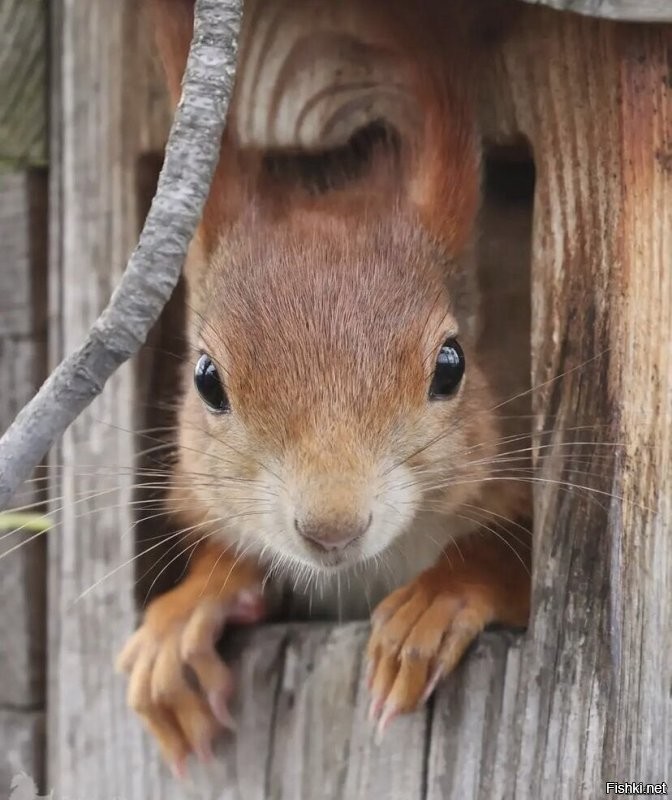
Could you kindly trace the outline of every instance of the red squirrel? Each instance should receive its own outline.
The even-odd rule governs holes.
[[[497,455],[506,449],[505,428],[495,409],[502,400],[489,377],[479,343],[479,309],[473,258],[480,193],[480,155],[464,35],[456,6],[431,0],[415,4],[348,0],[342,7],[357,15],[413,102],[397,130],[371,141],[353,169],[336,168],[321,187],[292,167],[302,163],[300,152],[278,157],[241,143],[235,123],[240,107],[236,96],[203,218],[185,269],[189,292],[191,356],[185,366],[176,458],[169,501],[177,523],[194,544],[186,575],[178,586],[150,603],[141,626],[121,653],[119,666],[130,674],[128,698],[179,775],[190,753],[207,758],[214,736],[233,723],[228,708],[233,688],[230,672],[214,648],[226,623],[260,621],[267,610],[261,587],[267,573],[298,576],[319,585],[322,610],[335,612],[339,601],[353,614],[374,606],[367,657],[372,716],[382,727],[396,715],[416,708],[456,665],[472,641],[491,622],[524,627],[529,614],[529,493],[524,483],[497,479]],[[173,104],[177,103],[193,27],[194,0],[151,0],[152,20]]]

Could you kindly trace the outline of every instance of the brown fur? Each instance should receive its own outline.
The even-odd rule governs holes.
[[[487,482],[500,433],[492,409],[495,403],[478,348],[478,302],[471,255],[479,195],[479,155],[463,53],[465,30],[451,27],[460,14],[443,10],[448,4],[428,0],[409,17],[403,2],[395,15],[378,3],[362,4],[363,24],[379,33],[378,45],[398,55],[399,71],[414,89],[418,105],[417,124],[402,132],[397,154],[384,146],[374,151],[368,173],[341,189],[316,196],[264,173],[261,154],[236,150],[235,136],[227,135],[202,224],[199,250],[189,267],[193,346],[214,358],[231,402],[231,414],[209,414],[192,385],[193,363],[186,368],[175,486],[190,486],[188,499],[176,488],[174,506],[182,520],[204,519],[209,540],[221,543],[212,569],[222,558],[232,577],[242,568],[232,554],[232,545],[264,565],[277,560],[317,573],[364,563],[364,592],[379,600],[377,559],[397,556],[404,567],[397,584],[407,584],[382,605],[372,646],[374,699],[384,720],[416,704],[436,668],[448,671],[480,628],[494,620],[523,624],[528,611],[528,554],[519,555],[511,539],[503,544],[471,537],[462,566],[448,559],[451,541],[473,530],[460,513],[466,503],[481,510],[487,520],[527,517],[529,500],[513,483]],[[153,0],[158,39],[172,96],[176,100],[191,33],[193,3],[188,0]],[[430,402],[428,392],[439,347],[449,337],[457,336],[466,354],[467,371],[457,394],[446,401]],[[368,517],[373,521],[363,537],[342,553],[315,553],[294,528],[308,519],[331,529]],[[406,637],[436,642],[423,659],[402,659]],[[152,633],[163,613],[174,614],[174,602],[160,597],[145,624]],[[188,592],[185,615],[200,613],[198,597]],[[182,723],[179,741],[198,749]],[[153,703],[157,715],[165,714],[165,698]],[[168,708],[179,713],[181,700]]]

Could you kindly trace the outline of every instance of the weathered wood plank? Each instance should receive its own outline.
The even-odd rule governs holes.
[[[393,721],[381,740],[377,739],[375,728],[367,719],[370,696],[365,680],[365,669],[362,663],[354,711],[346,780],[341,798],[363,800],[378,795],[396,800],[407,798],[422,798],[425,781],[425,764],[428,729],[426,708]],[[368,637],[368,626],[364,628]]]
[[[45,654],[45,542],[39,534],[24,532],[11,533],[0,526],[0,693],[0,787],[22,768],[38,776],[42,770],[42,736],[37,734],[36,721],[44,704]],[[0,430],[4,430],[38,386],[45,374],[46,194],[46,177],[42,172],[0,175],[0,356]],[[15,504],[22,505],[46,499],[39,489],[43,484],[28,483],[19,492]]]
[[[50,543],[49,739],[48,780],[60,796],[133,800],[153,796],[155,784],[169,779],[147,737],[125,705],[125,681],[113,671],[114,657],[135,625],[134,587],[133,484],[135,408],[139,395],[134,365],[127,365],[107,386],[104,396],[89,409],[68,432],[53,459],[52,506],[60,524],[58,534]],[[50,359],[53,364],[77,345],[110,295],[137,240],[139,220],[145,210],[139,159],[149,149],[161,148],[166,137],[168,120],[165,93],[158,80],[149,35],[137,0],[111,3],[103,0],[52,3],[52,100],[50,213],[52,231],[50,253]],[[185,795],[171,778],[172,789]]]
[[[569,11],[592,16],[617,20],[645,22],[672,22],[672,8],[668,0],[523,0],[526,2],[548,6],[558,10]]]
[[[614,287],[610,343],[614,353],[609,385],[621,415],[618,427],[627,443],[614,483],[615,492],[625,497],[614,531],[610,615],[611,631],[616,667],[612,705],[624,722],[606,736],[615,761],[646,775],[672,774],[672,626],[664,598],[670,598],[672,585],[672,322],[672,25],[630,37],[620,32],[622,104],[625,111],[621,116],[622,214],[620,268],[615,267],[621,280]],[[629,336],[629,346],[624,346],[623,335]]]
[[[319,627],[312,630],[305,629],[290,636],[286,646],[283,674],[275,710],[273,745],[269,756],[268,788],[267,797],[279,800],[312,798],[319,795],[327,800],[336,800],[342,796],[349,758],[349,748],[352,735],[353,711],[360,667],[361,651],[366,640],[357,629]]]
[[[47,99],[46,67],[47,19],[46,4],[41,0],[0,0],[0,168],[21,165],[41,165],[46,163],[47,149]]]
[[[59,796],[133,800],[152,796],[141,728],[126,709],[124,681],[112,671],[115,655],[135,625],[132,566],[117,570],[134,556],[131,504],[134,384],[132,367],[128,364],[109,384],[102,398],[87,411],[64,437],[59,455],[61,480],[54,483],[54,509],[60,509],[58,534],[50,539],[49,742],[48,781]],[[107,300],[137,239],[136,179],[138,108],[129,95],[137,66],[137,45],[129,32],[137,29],[139,9],[135,0],[111,3],[104,0],[52,3],[54,128],[53,135],[51,285],[55,313],[51,330],[54,360],[75,348]]]
[[[0,252],[0,337],[45,337],[46,273],[46,176],[43,170],[28,171],[0,174],[0,229],[2,248]]]
[[[516,125],[530,140],[536,156],[537,180],[533,250],[533,351],[534,407],[538,420],[538,479],[535,506],[536,539],[533,625],[524,649],[516,725],[511,730],[509,770],[516,777],[509,796],[537,798],[594,797],[607,780],[661,781],[672,772],[671,627],[662,612],[672,584],[672,542],[669,531],[672,479],[670,341],[672,326],[672,176],[666,156],[671,150],[672,86],[669,79],[672,29],[623,25],[542,11],[526,13],[519,35],[506,44],[503,64]],[[568,491],[567,482],[590,488]]]
[[[0,754],[0,797],[12,797],[10,790],[17,785],[29,787],[32,780],[39,787],[42,781],[42,767],[44,751],[44,712],[19,712],[0,709],[0,730],[2,734],[2,750]],[[33,800],[33,794],[27,795]],[[25,792],[19,799],[26,796]]]
[[[439,690],[435,702],[431,728],[427,772],[427,800],[451,800],[461,798],[473,800],[493,800],[518,797],[514,792],[515,773],[511,768],[511,733],[519,724],[515,702],[520,686],[521,640],[509,635],[485,634],[477,643],[469,658]]]
[[[224,653],[228,661],[230,652],[239,654],[230,658],[231,666],[236,672],[238,689],[232,709],[238,726],[235,736],[223,741],[219,751],[223,766],[219,781],[209,783],[218,790],[217,798],[224,800],[259,800],[266,797],[269,778],[268,756],[270,752],[274,735],[275,710],[283,677],[283,670],[288,634],[284,625],[257,631],[255,645],[249,646],[248,633],[243,635]]]
[[[376,741],[374,726],[367,719],[369,699],[365,680],[363,656],[370,626],[366,623],[349,623],[344,625],[321,625],[309,624],[288,626],[280,687],[272,713],[273,737],[265,755],[269,760],[265,798],[269,800],[311,800],[316,797],[332,800],[363,800],[375,796],[397,799],[421,797],[424,781],[426,710],[396,720],[381,742]],[[252,650],[263,641],[266,632],[259,630],[252,633],[247,646]],[[245,750],[250,744],[241,741],[236,745]]]
[[[0,638],[2,653],[0,660],[0,708],[38,708],[44,701],[45,647],[45,537],[28,530],[11,532],[0,527]],[[32,395],[37,387],[44,361],[44,342],[0,336],[0,430],[4,430],[17,412]],[[20,490],[16,498],[17,507],[47,499],[37,487],[44,487],[44,482],[40,479],[37,485],[28,484]],[[4,741],[5,735],[0,727],[0,742]],[[38,470],[37,477],[42,479],[44,471]],[[0,270],[4,263],[0,255]]]

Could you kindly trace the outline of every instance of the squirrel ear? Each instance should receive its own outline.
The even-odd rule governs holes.
[[[432,82],[430,77],[419,84],[418,95],[423,105],[422,121],[410,153],[409,180],[407,195],[411,204],[417,208],[426,227],[441,241],[451,255],[461,254],[472,241],[480,199],[480,143],[467,75],[459,69],[453,68],[453,74],[444,74],[442,80]]]
[[[160,59],[162,63],[172,104],[176,106],[180,99],[181,87],[193,34],[195,0],[144,0],[150,27],[153,33]]]
[[[414,103],[415,114],[410,117],[412,123],[405,133],[407,152],[405,197],[417,209],[430,232],[437,237],[452,255],[460,254],[472,242],[480,195],[480,143],[476,115],[477,82],[481,48],[477,31],[477,4],[467,0],[424,0],[419,4],[403,3],[406,19],[401,12],[392,17],[393,34],[406,58],[407,84]]]

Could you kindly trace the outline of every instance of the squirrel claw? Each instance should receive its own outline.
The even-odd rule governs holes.
[[[213,760],[213,742],[223,730],[235,730],[235,723],[228,706],[233,690],[233,679],[230,671],[217,652],[216,644],[225,625],[234,618],[238,622],[250,623],[258,620],[265,610],[258,585],[248,583],[238,591],[223,597],[214,591],[209,595],[196,585],[188,595],[183,585],[156,599],[148,609],[142,626],[133,635],[118,660],[118,667],[129,674],[128,704],[137,712],[156,739],[175,777],[183,781],[187,774],[186,760],[192,754],[205,764]]]
[[[208,693],[208,702],[214,716],[223,728],[235,733],[237,728],[237,724],[229,709],[228,704],[230,697],[230,692],[214,690]]]
[[[452,587],[449,580],[437,580],[436,574],[430,570],[422,574],[414,581],[389,595],[373,613],[373,629],[369,643],[367,672],[368,684],[373,698],[369,715],[370,722],[377,722],[376,740],[380,741],[387,726],[399,714],[410,712],[424,704],[442,677],[451,672],[472,642],[491,618],[491,609],[475,589],[466,590],[458,584]]]
[[[170,764],[170,768],[174,778],[182,783],[186,779],[188,774],[188,770],[186,764],[186,759],[182,758],[171,762]]]
[[[383,707],[383,700],[378,697],[374,697],[371,701],[368,712],[367,718],[370,723],[374,723],[379,718],[381,711]]]
[[[399,710],[397,706],[389,702],[384,705],[376,727],[375,740],[377,745],[381,744],[385,733],[390,723],[398,716]]]
[[[210,763],[214,757],[212,743],[211,739],[207,737],[204,737],[194,751],[199,761],[204,764]]]

